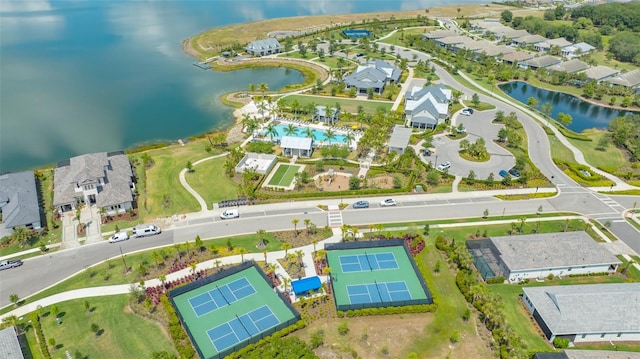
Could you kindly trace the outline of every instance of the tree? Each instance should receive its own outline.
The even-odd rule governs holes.
[[[295,253],[296,258],[297,256],[299,268],[303,268],[303,263],[302,259],[304,256],[304,251],[300,250],[296,250]]]
[[[538,105],[538,100],[534,97],[529,97],[527,101],[528,106],[530,106],[532,108],[536,108]]]
[[[287,254],[288,250],[292,248],[291,244],[287,242],[283,242],[280,248],[280,249],[285,251],[285,257]]]
[[[55,338],[49,338],[48,341],[49,346],[54,349],[54,352],[57,348],[56,346],[56,342]]]
[[[14,294],[10,294],[9,298],[10,300],[14,305],[14,307],[18,307],[19,300],[19,296],[17,294],[13,293]]]
[[[308,127],[306,127],[303,131],[304,136],[310,138],[313,140],[317,139],[316,138],[316,135],[314,130],[312,128]]]
[[[307,239],[309,237],[310,231],[310,224],[312,223],[310,219],[306,218],[308,219],[304,219],[303,222],[304,223],[307,235]],[[315,245],[314,247],[314,252],[315,250]]]
[[[264,247],[267,245],[265,241],[266,233],[267,232],[263,229],[259,229],[256,233],[258,237],[259,241],[259,245],[262,247]]]
[[[507,186],[511,185],[511,179],[512,181],[511,175],[507,173],[503,178],[501,182],[503,185]]]
[[[483,219],[487,219],[489,215],[489,210],[487,209],[486,208],[483,212]]]
[[[244,255],[248,253],[248,251],[247,249],[243,247],[239,247],[238,249],[238,253],[241,257],[241,261],[243,264],[244,260]]]
[[[292,223],[294,226],[294,236],[297,237],[298,233],[297,228],[297,224],[298,224],[300,220],[296,218],[294,218],[293,220],[292,218]]]
[[[512,12],[508,10],[504,10],[501,14],[501,18],[504,22],[509,23],[511,22],[513,18],[513,14]]]
[[[472,96],[472,105],[477,108],[479,107],[480,103],[480,99],[478,94],[476,93],[475,92]]]
[[[55,318],[57,318],[59,314],[59,307],[58,309],[57,305],[53,304],[50,309],[50,314]]]
[[[565,126],[569,126],[572,122],[572,117],[570,114],[566,114],[561,112],[557,114],[557,120],[563,124]]]
[[[193,172],[193,165],[191,161],[187,161],[186,166],[187,172],[189,173]]]
[[[331,143],[332,140],[336,139],[336,135],[335,131],[329,129],[325,131],[325,138],[324,140],[330,143]]]
[[[94,323],[92,324],[91,325],[91,330],[94,334],[97,337],[99,334],[100,330],[100,326],[98,324]]]
[[[298,127],[297,127],[292,124],[288,124],[284,129],[285,135],[290,136],[297,134]]]
[[[270,137],[270,141],[273,142],[273,138],[274,136],[278,136],[279,134],[275,124],[274,123],[270,123],[266,126],[265,131],[265,136],[269,136]]]
[[[471,185],[475,182],[476,176],[475,172],[472,170],[470,170],[466,178],[466,182]]]
[[[546,102],[540,106],[541,111],[546,115],[544,116],[550,117],[553,110],[553,106],[550,102]]]
[[[502,127],[498,132],[497,137],[498,135],[498,141],[501,142],[505,142],[506,139],[508,135],[508,131],[506,128]]]
[[[266,91],[269,89],[268,85],[265,83],[260,83],[258,88],[262,93],[263,100],[264,100]]]
[[[491,172],[488,176],[486,180],[485,181],[486,184],[490,186],[493,185],[494,179],[495,181],[494,176],[494,174]]]
[[[88,300],[85,300],[84,303],[85,313],[88,314],[91,312],[91,306]]]

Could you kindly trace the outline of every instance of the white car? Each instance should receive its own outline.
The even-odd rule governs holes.
[[[467,116],[471,116],[473,113],[474,112],[473,109],[469,108],[466,108],[461,111],[461,115]]]
[[[446,170],[444,169],[449,169],[451,166],[450,162],[446,161],[437,166],[437,169],[441,171]]]
[[[117,232],[109,238],[108,242],[110,243],[114,243],[127,240],[129,239],[129,236],[127,232]]]
[[[393,199],[386,199],[382,201],[381,200],[380,205],[381,207],[396,206],[396,201]]]

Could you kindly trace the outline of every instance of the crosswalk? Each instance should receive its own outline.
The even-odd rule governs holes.
[[[593,196],[600,200],[600,201],[608,206],[613,210],[618,213],[623,213],[626,209],[625,207],[621,205],[617,202],[609,197],[610,196],[601,193],[591,192]]]
[[[337,210],[332,210],[330,209],[327,214],[328,218],[328,226],[332,228],[337,228],[342,227],[343,223],[343,220],[342,213],[339,209]]]

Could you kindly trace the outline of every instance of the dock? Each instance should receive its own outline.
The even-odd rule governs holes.
[[[194,62],[193,65],[202,69],[207,70],[212,68],[213,67],[204,62]]]

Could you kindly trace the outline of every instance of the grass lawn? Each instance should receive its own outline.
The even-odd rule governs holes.
[[[302,108],[311,103],[318,105],[333,106],[337,103],[340,103],[341,110],[354,114],[358,112],[358,106],[362,106],[365,113],[374,114],[378,108],[382,108],[386,111],[390,110],[393,104],[392,102],[378,102],[359,100],[340,97],[314,96],[292,95],[293,96],[288,96],[283,99],[285,106],[290,106],[295,99]]]
[[[507,236],[512,227],[511,224],[492,224],[484,225],[478,222],[478,226],[458,227],[431,229],[432,233],[441,233],[452,238],[465,240],[475,234],[483,235],[486,230],[487,237],[500,236]],[[559,232],[563,231],[566,224],[565,220],[549,221],[536,221],[535,218],[529,218],[525,223],[523,229],[524,234],[531,234],[536,232],[536,226],[538,226],[538,233],[544,233]],[[585,224],[581,219],[569,220],[568,229],[570,231],[584,230]],[[520,222],[518,218],[512,222],[517,223],[519,229]]]
[[[279,164],[280,165],[272,177],[268,184],[274,186],[289,186],[293,180],[300,167],[301,166]]]
[[[548,138],[551,145],[551,150],[552,158],[567,163],[576,163],[575,158],[573,152],[568,149],[565,145],[561,143],[555,135],[549,135]]]
[[[222,157],[203,162],[194,167],[194,172],[185,174],[185,177],[190,186],[203,197],[209,209],[213,209],[213,203],[223,200],[237,198],[238,192],[238,185],[226,176],[222,167],[226,161],[226,157]]]
[[[511,324],[514,330],[520,337],[525,347],[531,351],[548,351],[551,347],[543,336],[541,332],[533,320],[523,320],[523,318],[530,318],[530,314],[524,307],[519,299],[519,295],[522,294],[522,286],[510,284],[493,284],[488,286],[489,289],[498,294],[502,298],[505,317],[507,322]],[[529,287],[538,286],[550,286],[559,285],[582,284],[611,283],[622,283],[626,282],[625,278],[618,276],[600,276],[596,277],[582,277],[547,280],[541,283],[533,281],[525,285]]]
[[[480,102],[478,106],[475,106],[471,100],[464,100],[463,103],[467,106],[479,111],[492,110],[496,108],[497,107],[489,103],[484,102]]]
[[[140,220],[144,221],[159,217],[163,217],[181,213],[195,212],[200,210],[198,203],[181,185],[179,179],[179,173],[186,165],[188,161],[194,162],[198,160],[216,154],[205,152],[206,140],[199,140],[188,143],[184,146],[171,146],[146,152],[154,162],[153,166],[146,171],[146,192],[141,190],[138,202]],[[140,158],[141,154],[133,154],[131,158]],[[168,199],[167,204],[163,205],[164,195]]]
[[[436,29],[438,27],[430,26],[421,27],[405,29],[396,32],[390,36],[378,42],[380,42],[391,45],[398,46],[408,47],[408,43],[405,40],[407,39],[400,39],[406,35],[416,35],[423,34],[426,32]]]
[[[151,357],[152,352],[165,350],[170,353],[174,353],[172,342],[158,325],[129,312],[126,307],[128,298],[125,294],[120,296],[97,297],[87,299],[91,307],[95,308],[90,314],[86,314],[83,299],[69,301],[57,304],[61,318],[62,324],[58,325],[54,317],[49,312],[50,307],[42,309],[41,323],[46,339],[55,338],[57,350],[50,350],[55,358],[65,358],[64,352],[69,351],[74,358],[88,357],[93,359],[102,358],[108,359],[117,358],[147,358]],[[103,332],[98,337],[92,332],[91,327],[93,323],[97,324]]]
[[[571,139],[568,139],[571,143],[583,153],[588,163],[599,168],[616,168],[628,165],[629,163],[623,152],[616,147],[611,143],[606,147],[605,151],[599,151],[595,149],[600,139],[607,134],[605,131],[595,130],[586,130],[581,133],[591,138],[594,141],[583,141]]]
[[[326,55],[325,55],[323,59],[317,58],[312,61],[331,67],[330,68],[336,69],[340,68],[338,65],[338,57],[334,57]],[[352,61],[345,59],[344,63],[343,68],[345,72],[350,71],[347,69],[355,69],[356,65]]]

